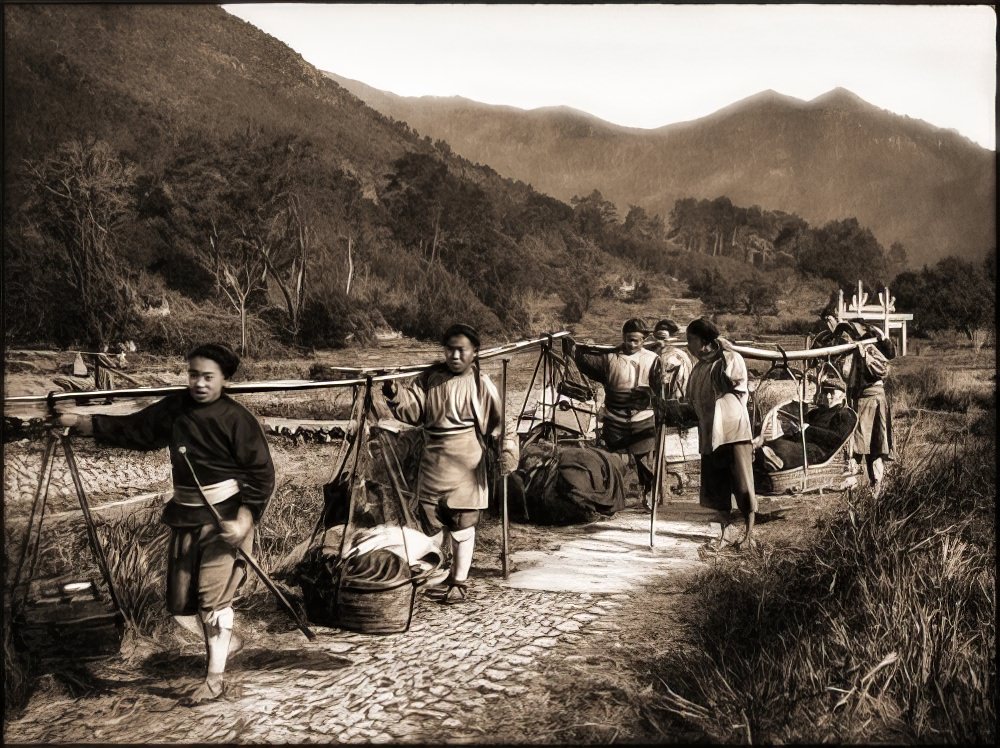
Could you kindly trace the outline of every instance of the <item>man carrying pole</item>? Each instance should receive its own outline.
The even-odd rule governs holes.
[[[245,563],[237,549],[248,555],[252,547],[253,531],[269,501],[275,485],[274,467],[263,431],[254,415],[223,392],[239,365],[239,357],[222,344],[199,345],[188,354],[188,385],[185,391],[172,394],[135,413],[123,416],[61,414],[57,422],[85,436],[94,436],[98,443],[145,451],[169,447],[174,487],[173,498],[166,504],[161,521],[171,527],[167,564],[166,605],[178,625],[204,638],[207,652],[206,680],[180,701],[185,705],[196,705],[216,700],[225,694],[224,674],[228,656],[242,648],[242,640],[233,633],[234,617],[232,602],[246,576]]]

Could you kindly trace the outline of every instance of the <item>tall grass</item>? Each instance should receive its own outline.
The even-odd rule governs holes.
[[[882,495],[876,498],[866,489],[849,496],[846,505],[820,525],[808,548],[766,552],[745,562],[718,565],[701,576],[683,626],[695,647],[662,659],[658,669],[668,688],[662,710],[713,740],[773,742],[872,741],[994,742],[997,712],[995,558],[995,441],[971,436],[930,450],[911,439],[901,450],[901,469],[889,473]]]
[[[101,524],[98,528],[123,614],[137,634],[150,635],[165,616],[164,591],[164,577],[166,565],[166,549],[170,529],[159,522],[158,516],[151,516],[147,513],[139,513],[125,517],[118,521]],[[86,549],[80,548],[84,555],[90,554]]]
[[[917,368],[903,371],[891,370],[888,379],[894,395],[894,405],[900,410],[923,409],[962,413],[972,409],[986,410],[995,409],[995,388],[983,381],[971,386],[969,382],[962,382],[956,372],[938,365],[923,365]]]

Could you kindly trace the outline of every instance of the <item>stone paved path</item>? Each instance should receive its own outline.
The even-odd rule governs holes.
[[[553,529],[558,549],[544,554],[522,552],[514,557],[519,569],[505,582],[495,570],[474,570],[470,599],[460,606],[441,606],[419,595],[410,631],[399,635],[373,636],[317,627],[318,639],[310,645],[298,632],[284,631],[252,643],[231,664],[229,681],[238,688],[221,711],[217,706],[173,707],[173,691],[197,678],[204,659],[193,648],[153,653],[135,669],[109,663],[94,670],[106,692],[78,700],[35,699],[21,718],[5,725],[5,741],[21,743],[114,742],[455,742],[458,738],[478,742],[489,737],[461,731],[463,714],[489,709],[491,702],[525,693],[543,658],[565,655],[586,644],[605,647],[616,637],[615,614],[627,614],[628,606],[641,604],[635,586],[661,575],[673,577],[698,565],[697,546],[709,536],[708,520],[689,504],[672,504],[662,513],[657,550],[648,549],[649,517],[636,509],[588,526]],[[525,740],[531,740],[527,714]]]

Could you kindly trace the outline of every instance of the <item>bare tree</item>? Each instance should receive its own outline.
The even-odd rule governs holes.
[[[120,244],[122,228],[135,209],[132,191],[135,180],[135,166],[122,162],[108,144],[102,141],[73,140],[62,144],[52,156],[40,162],[25,162],[25,171],[33,191],[29,211],[38,233],[51,240],[63,262],[57,263],[49,270],[62,276],[77,297],[90,345],[101,347],[113,335],[122,333],[134,312],[134,292],[129,282],[134,273],[122,256]]]
[[[292,192],[279,197],[273,204],[274,213],[270,220],[262,221],[252,244],[260,254],[267,274],[274,280],[285,302],[289,323],[289,330],[294,338],[299,335],[301,324],[301,318],[305,303],[307,271],[313,234],[299,197]]]

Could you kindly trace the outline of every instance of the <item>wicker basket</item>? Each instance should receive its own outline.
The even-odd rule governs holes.
[[[410,625],[418,584],[407,579],[393,586],[379,589],[373,589],[367,586],[356,586],[347,581],[342,584],[336,599],[336,612],[340,628],[361,633],[376,634],[401,633],[407,631]]]
[[[807,490],[825,489],[840,490],[852,485],[855,479],[850,467],[849,443],[853,435],[853,429],[835,450],[825,461],[809,465],[805,468],[801,466],[777,471],[768,471],[754,470],[755,489],[757,493],[768,495],[794,494]],[[779,408],[788,403],[782,403],[773,410]]]
[[[417,587],[424,583],[429,575],[438,569],[435,567],[384,587],[361,581],[353,581],[349,578],[338,584],[337,574],[328,568],[311,575],[300,575],[299,581],[307,618],[312,623],[323,626],[340,628],[361,633],[378,634],[400,633],[407,631],[411,622]]]
[[[53,577],[33,580],[28,584],[26,602],[14,613],[13,620],[19,644],[40,660],[67,660],[83,661],[100,659],[117,655],[120,651],[124,630],[124,619],[122,613],[98,597],[96,581],[67,577]]]

